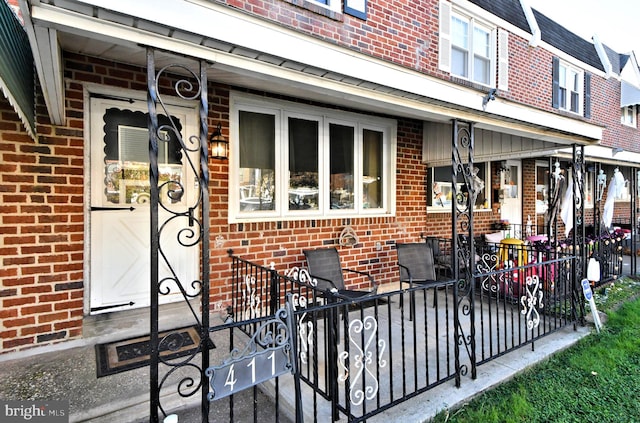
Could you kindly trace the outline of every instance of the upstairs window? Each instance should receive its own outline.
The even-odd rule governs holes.
[[[553,58],[553,83],[552,102],[553,107],[561,110],[565,110],[577,114],[583,114],[583,105],[586,100],[584,95],[585,91],[589,91],[588,87],[585,87],[585,75],[583,71],[560,61],[558,58]],[[587,107],[584,107],[585,114],[587,114]]]
[[[340,0],[308,0],[309,3],[314,4],[318,4],[323,7],[325,7],[330,10],[332,11],[339,12],[342,5]]]
[[[496,60],[497,56],[496,45],[497,29],[465,13],[452,10],[450,2],[440,1],[440,28],[439,63],[440,69],[449,72],[454,76],[487,86],[495,87],[495,71],[497,67]],[[501,61],[501,79],[501,89],[506,89],[507,46],[508,40],[506,33],[499,40],[500,44],[499,49],[506,59]]]
[[[232,95],[232,126],[231,151],[237,151],[230,159],[229,219],[232,223],[270,218],[286,220],[371,215],[384,216],[393,214],[395,162],[395,121],[307,106],[295,103],[281,102],[242,95]]]
[[[635,128],[637,125],[637,110],[635,105],[633,105],[622,108],[621,121],[624,125],[630,126]]]

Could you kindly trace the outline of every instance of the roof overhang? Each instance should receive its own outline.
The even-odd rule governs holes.
[[[27,36],[21,24],[11,9],[5,1],[0,1],[0,90],[8,100],[18,115],[29,135],[35,139],[35,113],[34,72],[33,57]]]
[[[632,85],[622,80],[621,85],[621,108],[628,107],[626,106],[640,105],[640,88]]]
[[[615,165],[636,167],[640,167],[640,153],[631,152],[609,147],[594,145],[589,145],[584,147],[584,155],[586,160],[593,161],[597,161],[602,163]],[[558,150],[556,155],[564,157],[572,157],[572,149],[568,148],[564,148]]]
[[[185,1],[167,0],[158,8],[153,1],[69,0],[64,3],[20,0],[30,31],[30,39],[37,57],[36,63],[48,106],[54,122],[64,117],[62,64],[60,58],[61,49],[146,67],[145,46],[157,48],[157,66],[181,60],[186,63],[199,59],[211,63],[208,73],[209,79],[220,83],[272,92],[369,111],[430,121],[469,120],[494,130],[503,129],[529,137],[565,144],[598,142],[602,137],[603,128],[580,120],[524,106],[498,98],[483,109],[484,92],[439,79],[322,41],[254,17],[222,4],[197,0]]]

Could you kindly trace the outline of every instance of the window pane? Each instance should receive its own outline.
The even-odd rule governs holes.
[[[468,54],[466,51],[458,49],[454,47],[452,48],[451,65],[451,72],[452,74],[464,77],[468,77],[468,67],[467,63],[468,59]]]
[[[114,108],[110,108],[105,111],[103,128],[104,132],[104,192],[108,203],[115,204],[141,204],[148,203],[150,199],[149,166],[149,134],[147,124],[148,114]],[[180,184],[182,179],[181,148],[176,134],[172,131],[162,130],[158,142],[158,153],[159,179],[161,183],[174,182],[163,185],[161,194],[165,200],[175,203],[182,201],[182,196],[176,195],[169,200],[167,193],[171,189],[177,194],[181,193],[182,188]],[[172,121],[179,133],[182,128],[181,121],[172,115],[171,120],[163,115],[158,115],[158,121],[161,126],[169,126]]]
[[[574,71],[572,69],[569,73],[569,79],[570,87],[571,85],[573,91],[579,91],[578,80],[578,74]]]
[[[510,198],[514,199],[518,198],[518,191],[519,191],[518,187],[519,183],[518,178],[518,166],[511,166],[507,174],[508,176],[508,182],[507,180],[508,189],[506,193],[506,198]]]
[[[576,92],[571,92],[571,108],[570,110],[577,113],[578,111],[579,113],[579,94]]]
[[[239,111],[239,130],[240,150],[239,154],[240,168],[239,177],[240,187],[240,210],[245,212],[257,210],[275,210],[275,115]]]
[[[468,22],[465,21],[457,17],[453,16],[452,19],[451,38],[454,45],[466,50],[468,50]]]
[[[490,62],[488,59],[477,57],[475,57],[474,62],[474,81],[486,84],[490,84]]]
[[[566,76],[567,70],[564,66],[560,66],[559,69],[559,86],[561,87],[565,87],[566,89],[567,85]]]
[[[289,130],[288,134],[289,138],[289,209],[294,210],[305,209],[318,210],[318,122],[294,118],[289,118],[288,122]]]
[[[379,208],[382,204],[382,155],[383,133],[381,132],[364,129],[363,134],[363,208]]]
[[[567,93],[565,88],[560,88],[559,91],[559,102],[560,108],[565,109],[567,108]]]
[[[546,213],[548,206],[548,167],[544,166],[536,166],[536,213],[541,214]]]
[[[473,50],[474,54],[482,56],[486,58],[490,57],[490,36],[489,32],[477,27],[474,28],[473,46]]]
[[[330,209],[354,209],[353,183],[354,169],[354,127],[333,124],[330,125]]]
[[[437,167],[433,169],[433,178],[430,182],[430,205],[436,207],[450,208],[453,195],[453,190],[451,182],[452,174],[451,166]],[[477,170],[477,177],[483,183],[484,187],[478,191],[475,203],[475,207],[479,208],[484,207],[484,203],[486,199],[486,188],[487,184],[486,177],[486,169],[487,167],[485,163],[478,163],[474,166]],[[464,179],[463,175],[459,173],[457,177],[457,190],[463,202],[468,191],[463,183]]]

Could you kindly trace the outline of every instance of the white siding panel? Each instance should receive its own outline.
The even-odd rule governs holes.
[[[564,147],[557,144],[509,134],[480,129],[476,129],[474,136],[474,162],[480,162],[498,160],[504,160],[508,158],[535,157],[537,153],[544,157],[551,151]],[[451,164],[451,151],[452,125],[439,123],[425,122],[423,140],[423,162],[430,166],[439,166]]]

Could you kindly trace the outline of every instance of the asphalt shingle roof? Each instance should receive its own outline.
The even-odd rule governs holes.
[[[533,8],[533,12],[541,32],[541,40],[566,53],[584,63],[604,72],[604,68],[592,42],[581,37],[570,31],[538,11]],[[519,0],[468,0],[472,3],[525,31],[531,34],[531,30],[524,14]],[[615,62],[619,60],[611,60],[614,71],[617,69]]]

